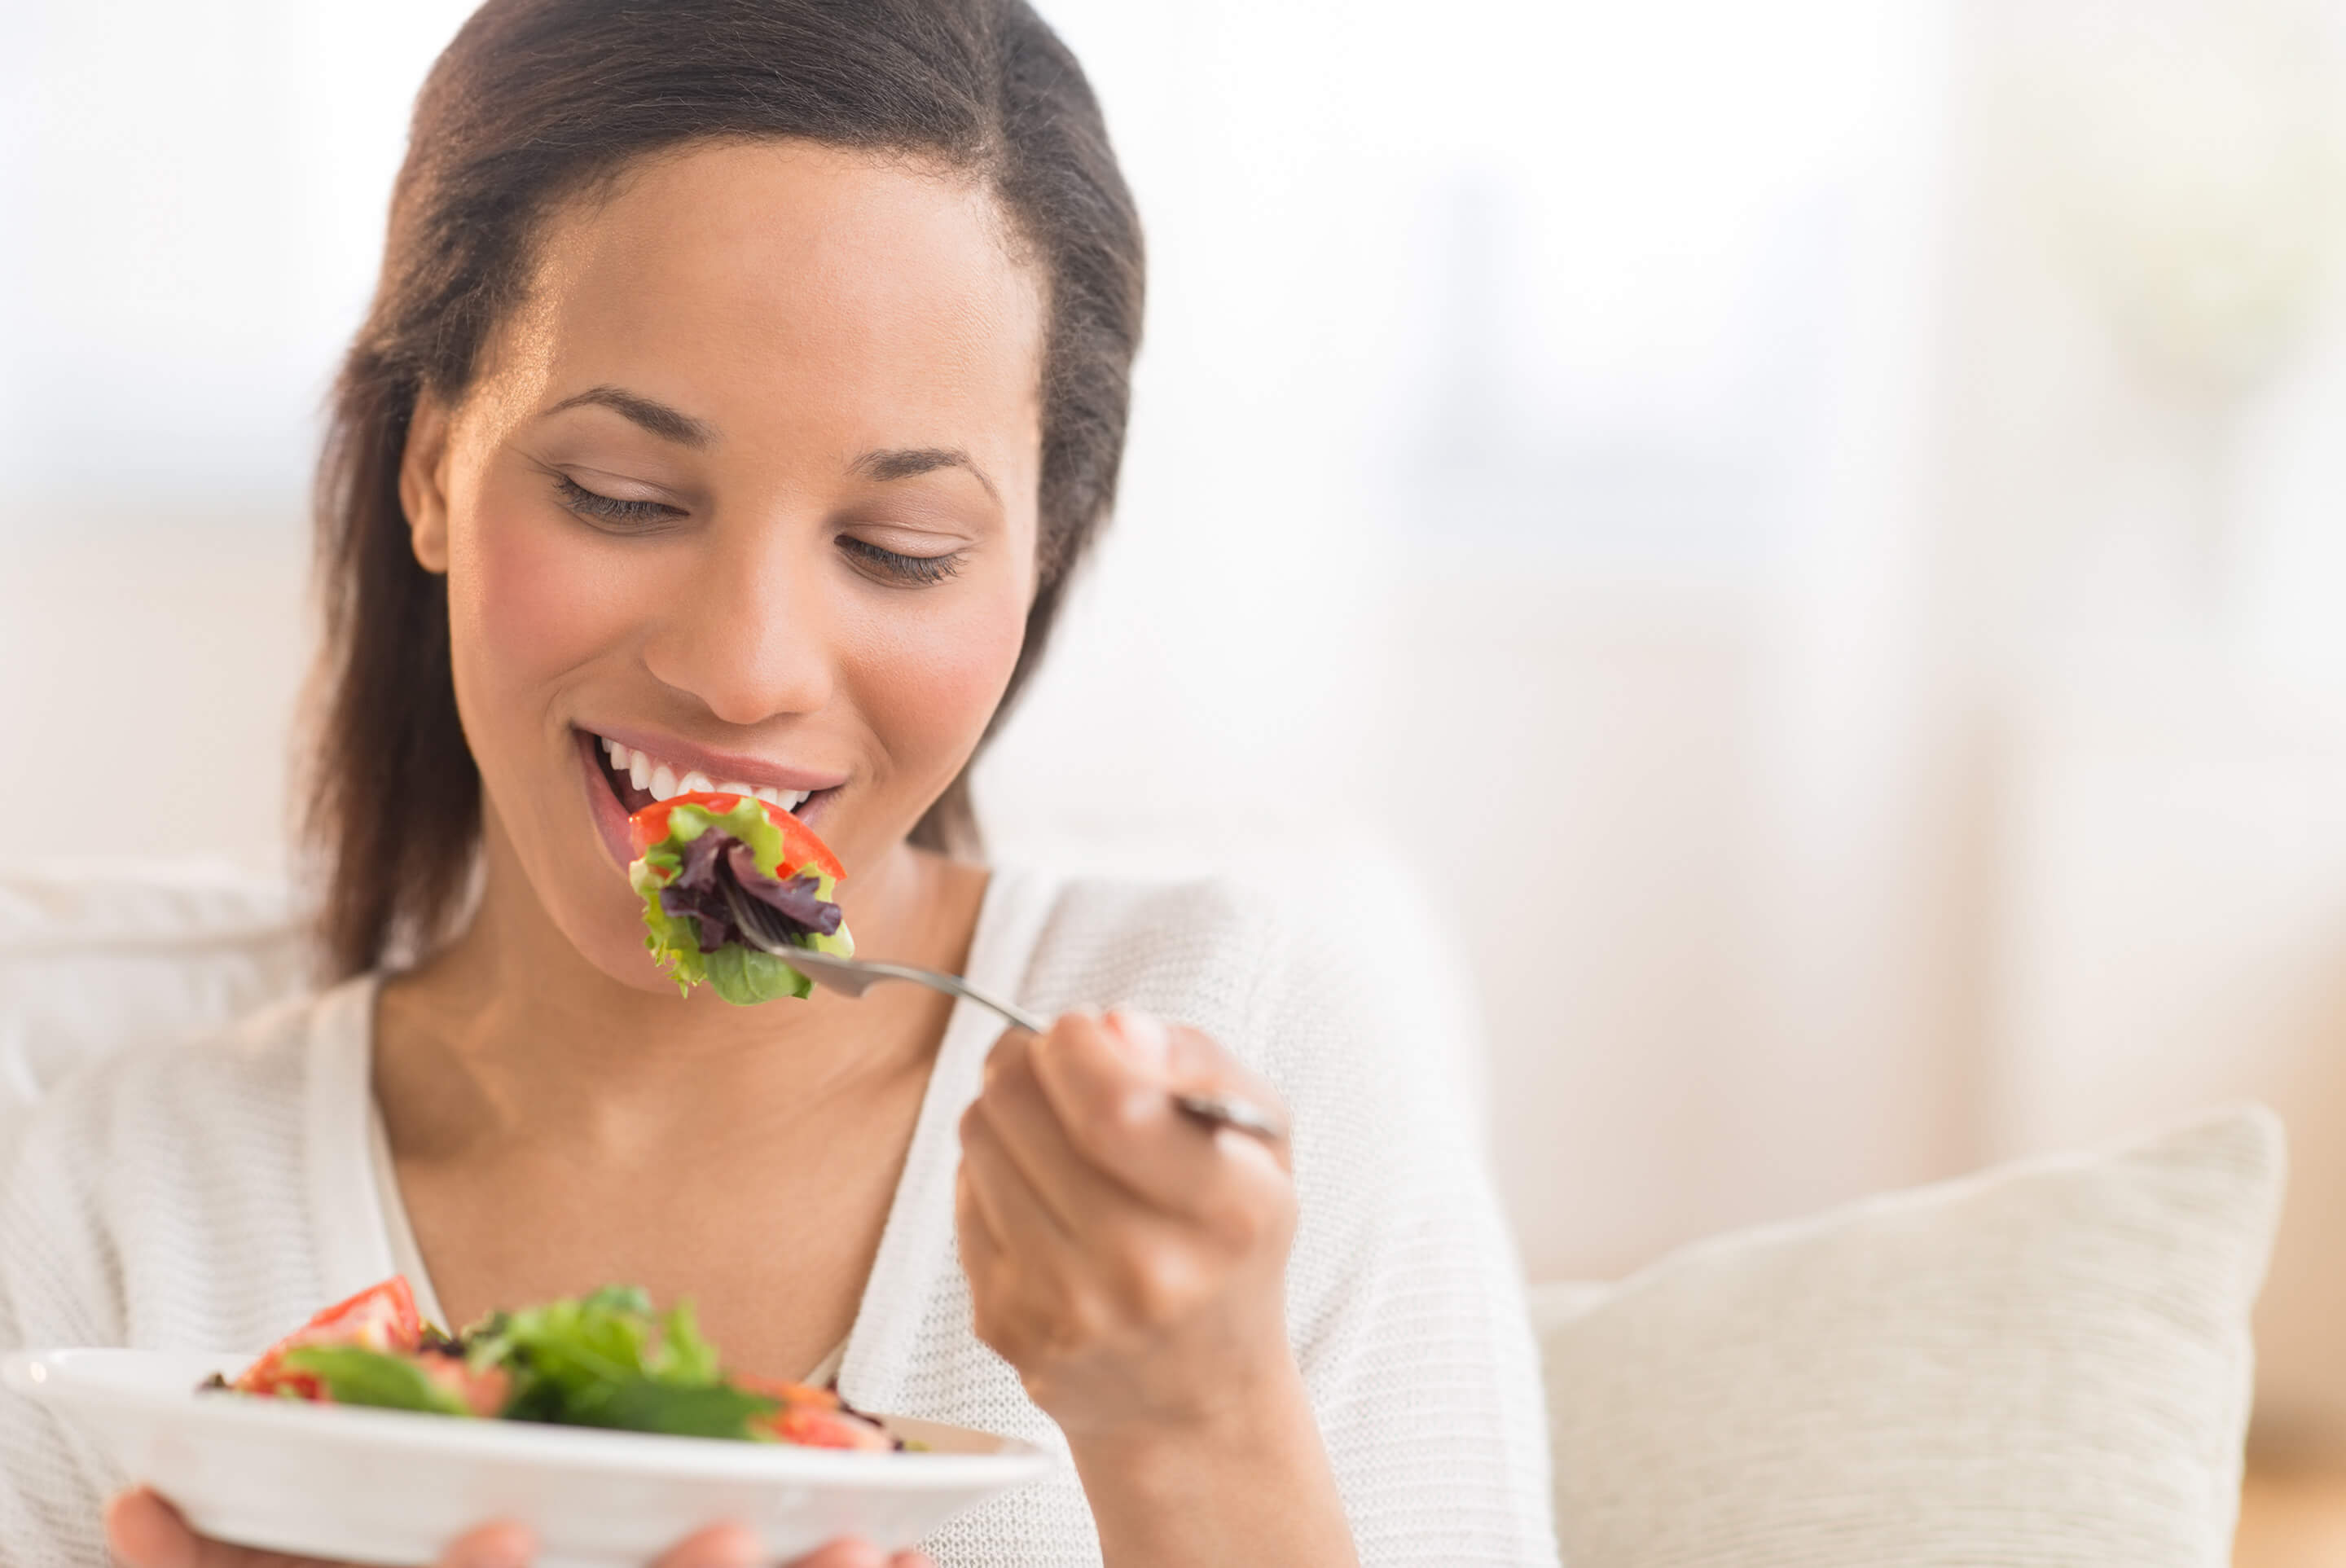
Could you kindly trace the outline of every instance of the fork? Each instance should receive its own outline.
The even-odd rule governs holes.
[[[735,923],[750,945],[790,964],[815,983],[851,998],[861,998],[872,984],[893,981],[917,983],[988,1009],[1014,1025],[1038,1035],[1047,1032],[1051,1021],[973,986],[962,977],[913,966],[844,957],[792,943],[774,923],[777,914],[729,881],[719,879]],[[1227,1127],[1273,1144],[1287,1137],[1288,1128],[1280,1118],[1250,1099],[1228,1094],[1174,1091],[1170,1096],[1178,1110],[1209,1128]]]

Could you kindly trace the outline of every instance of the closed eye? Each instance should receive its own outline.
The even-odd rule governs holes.
[[[666,524],[686,515],[682,509],[660,502],[617,498],[585,488],[566,474],[555,474],[556,494],[562,504],[574,513],[597,524],[639,530]]]
[[[841,535],[836,542],[861,571],[882,580],[908,586],[925,586],[943,581],[957,574],[964,558],[964,552],[956,550],[934,555],[915,555],[890,550],[852,535]]]

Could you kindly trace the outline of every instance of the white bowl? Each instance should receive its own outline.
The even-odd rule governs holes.
[[[859,1535],[889,1551],[913,1546],[966,1507],[1051,1473],[1056,1458],[1022,1441],[913,1420],[880,1417],[892,1432],[929,1451],[874,1453],[480,1420],[194,1391],[214,1371],[233,1375],[250,1356],[66,1349],[14,1353],[0,1362],[0,1381],[49,1407],[87,1436],[122,1474],[155,1487],[203,1534],[253,1547],[371,1564],[431,1563],[452,1538],[488,1520],[515,1519],[537,1532],[540,1568],[638,1568],[695,1529],[728,1520],[746,1525],[785,1561],[841,1535]]]

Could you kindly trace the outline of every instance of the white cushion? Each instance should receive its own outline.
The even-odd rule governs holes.
[[[307,983],[309,953],[283,882],[200,861],[153,867],[98,861],[0,869],[0,1109],[40,1096],[66,1073],[127,1046],[205,1033]]]
[[[2226,1110],[2112,1153],[2031,1162],[1692,1246],[1614,1288],[1573,1287],[1537,1298],[1563,1554],[1570,1568],[1874,1568],[1882,1564],[2112,1564],[2215,1568],[2229,1560],[2250,1384],[2249,1312],[2269,1253],[2282,1182],[2282,1131],[2268,1110]]]

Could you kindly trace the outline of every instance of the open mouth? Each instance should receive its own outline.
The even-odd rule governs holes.
[[[600,758],[603,773],[629,815],[654,802],[688,793],[722,792],[756,798],[795,813],[814,793],[755,785],[740,780],[713,780],[701,770],[686,769],[608,738],[590,736]]]
[[[755,798],[809,821],[839,789],[793,789],[732,778],[719,779],[611,738],[581,729],[576,731],[583,760],[599,776],[611,805],[595,809],[599,829],[622,868],[632,856],[626,820],[653,802],[688,793],[719,792]]]

